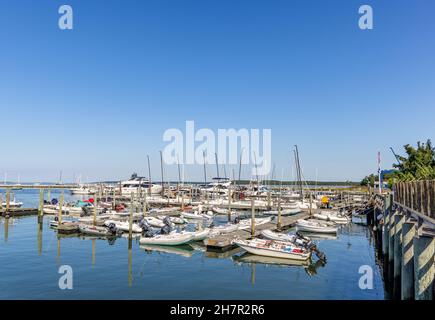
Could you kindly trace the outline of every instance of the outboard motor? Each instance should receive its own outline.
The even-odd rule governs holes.
[[[54,198],[54,199],[51,200],[51,204],[54,205],[56,205],[58,202],[58,200]]]
[[[234,220],[234,224],[239,224],[241,220],[239,216],[237,216]]]
[[[170,226],[171,224],[170,218],[167,216],[163,219],[163,223],[166,225]]]
[[[165,224],[163,228],[162,226],[160,233],[164,235],[170,234],[172,230],[171,226],[167,224]]]
[[[140,221],[139,226],[141,227],[142,231],[142,235],[147,238],[150,238],[154,236],[153,232],[150,226],[146,220],[144,219]]]
[[[86,206],[83,206],[82,209],[82,213],[79,215],[82,217],[86,216],[90,216],[91,214],[91,208]]]
[[[113,234],[115,234],[113,235],[117,234],[117,229],[115,224],[114,223],[110,223],[108,226],[108,230]]]

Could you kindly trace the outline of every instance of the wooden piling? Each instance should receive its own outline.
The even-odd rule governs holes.
[[[278,214],[277,229],[280,230],[282,226],[282,215],[281,198],[281,193],[278,200]]]
[[[435,238],[431,236],[420,236],[418,237],[414,237],[413,243],[414,249],[414,265],[415,289],[415,300],[433,300],[433,290],[435,271],[434,258],[435,250]]]
[[[410,300],[414,299],[414,253],[413,240],[415,236],[416,232],[416,226],[414,222],[404,222],[402,228],[402,259],[401,282],[401,300]]]
[[[62,214],[64,198],[64,195],[63,190],[59,198],[59,203],[58,220],[58,221],[59,226],[62,222]]]
[[[10,210],[10,188],[7,188],[6,191],[6,212],[7,214]]]
[[[94,198],[93,215],[93,226],[96,226],[97,224],[97,210],[98,198],[96,195]]]
[[[132,228],[133,220],[134,202],[134,194],[132,191],[131,196],[131,203],[129,219],[129,240],[133,239],[132,238]]]
[[[395,220],[394,243],[394,269],[393,273],[394,285],[394,296],[399,299],[401,295],[401,291],[400,287],[401,285],[402,251],[402,228],[404,220],[404,215],[400,214],[396,214],[394,218]]]
[[[41,188],[39,191],[39,199],[38,214],[40,218],[43,214],[43,207],[44,193],[44,189]]]

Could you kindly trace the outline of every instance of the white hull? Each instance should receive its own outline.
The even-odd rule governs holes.
[[[287,245],[283,243],[284,250],[276,250],[271,248],[265,247],[260,248],[255,245],[251,245],[249,241],[235,241],[234,243],[241,247],[243,249],[252,254],[257,255],[271,257],[276,258],[280,258],[296,260],[300,260],[304,261],[310,259],[310,253],[304,252],[306,253],[294,253],[291,245]],[[279,243],[281,242],[276,242]]]
[[[301,220],[296,223],[296,229],[299,231],[304,231],[318,233],[337,233],[338,228],[327,224],[327,222],[323,223],[309,221],[303,220]]]
[[[175,233],[176,234],[162,235],[157,235],[151,238],[141,237],[140,242],[141,245],[165,245],[172,246],[181,245],[189,242],[192,241],[193,237],[191,234],[187,234]]]

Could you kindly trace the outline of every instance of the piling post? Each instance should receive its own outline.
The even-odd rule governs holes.
[[[404,222],[402,228],[402,257],[401,296],[401,300],[410,300],[414,299],[414,254],[413,239],[416,233],[416,226],[414,222]]]
[[[392,266],[394,262],[394,243],[395,223],[395,218],[396,212],[394,211],[390,211],[389,216],[389,235],[388,242],[389,240],[388,249],[389,247],[388,261]]]
[[[10,188],[7,188],[6,191],[6,213],[8,213],[10,209]]]
[[[255,235],[255,199],[253,198],[251,198],[251,236],[254,237]]]
[[[97,224],[97,207],[98,199],[96,195],[94,198],[93,215],[93,226],[96,226]]]
[[[414,249],[414,257],[415,295],[415,300],[433,300],[433,290],[435,271],[434,259],[435,249],[435,238],[430,236],[420,236],[418,237],[414,237],[413,243]]]
[[[0,193],[0,211],[3,212],[3,195],[4,194]]]
[[[129,219],[129,240],[133,239],[132,238],[132,228],[133,220],[134,202],[134,194],[132,191],[131,196],[131,205]]]
[[[231,185],[228,191],[229,195],[228,196],[228,221],[231,221],[231,196],[232,194],[231,189]]]
[[[39,191],[39,200],[38,213],[39,217],[42,217],[43,213],[43,205],[44,195],[44,191],[45,190],[41,189]]]
[[[400,285],[401,285],[402,251],[402,228],[404,220],[404,215],[400,214],[396,214],[394,218],[395,220],[394,244],[394,269],[393,273],[394,279],[394,295],[398,298],[400,298],[401,292]]]
[[[382,231],[383,231],[382,236],[382,249],[383,255],[385,260],[388,260],[389,248],[389,226],[390,216],[388,212],[384,206],[384,211],[383,213],[384,219]]]
[[[269,190],[267,194],[267,204],[268,210],[271,210],[271,191]]]
[[[51,202],[51,192],[49,188],[47,190],[47,201],[50,202]]]
[[[62,214],[64,198],[64,193],[62,192],[59,198],[59,203],[58,220],[58,221],[59,226],[62,222]]]

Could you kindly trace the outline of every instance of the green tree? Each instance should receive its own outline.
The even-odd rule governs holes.
[[[361,185],[364,186],[371,185],[369,186],[374,187],[374,183],[379,180],[378,176],[373,174],[371,174],[363,178],[362,182],[361,180]]]
[[[407,156],[398,156],[399,163],[392,166],[398,170],[389,178],[397,181],[423,180],[424,179],[435,179],[435,150],[432,146],[431,140],[428,139],[426,143],[417,142],[417,149],[408,144],[404,146]]]

